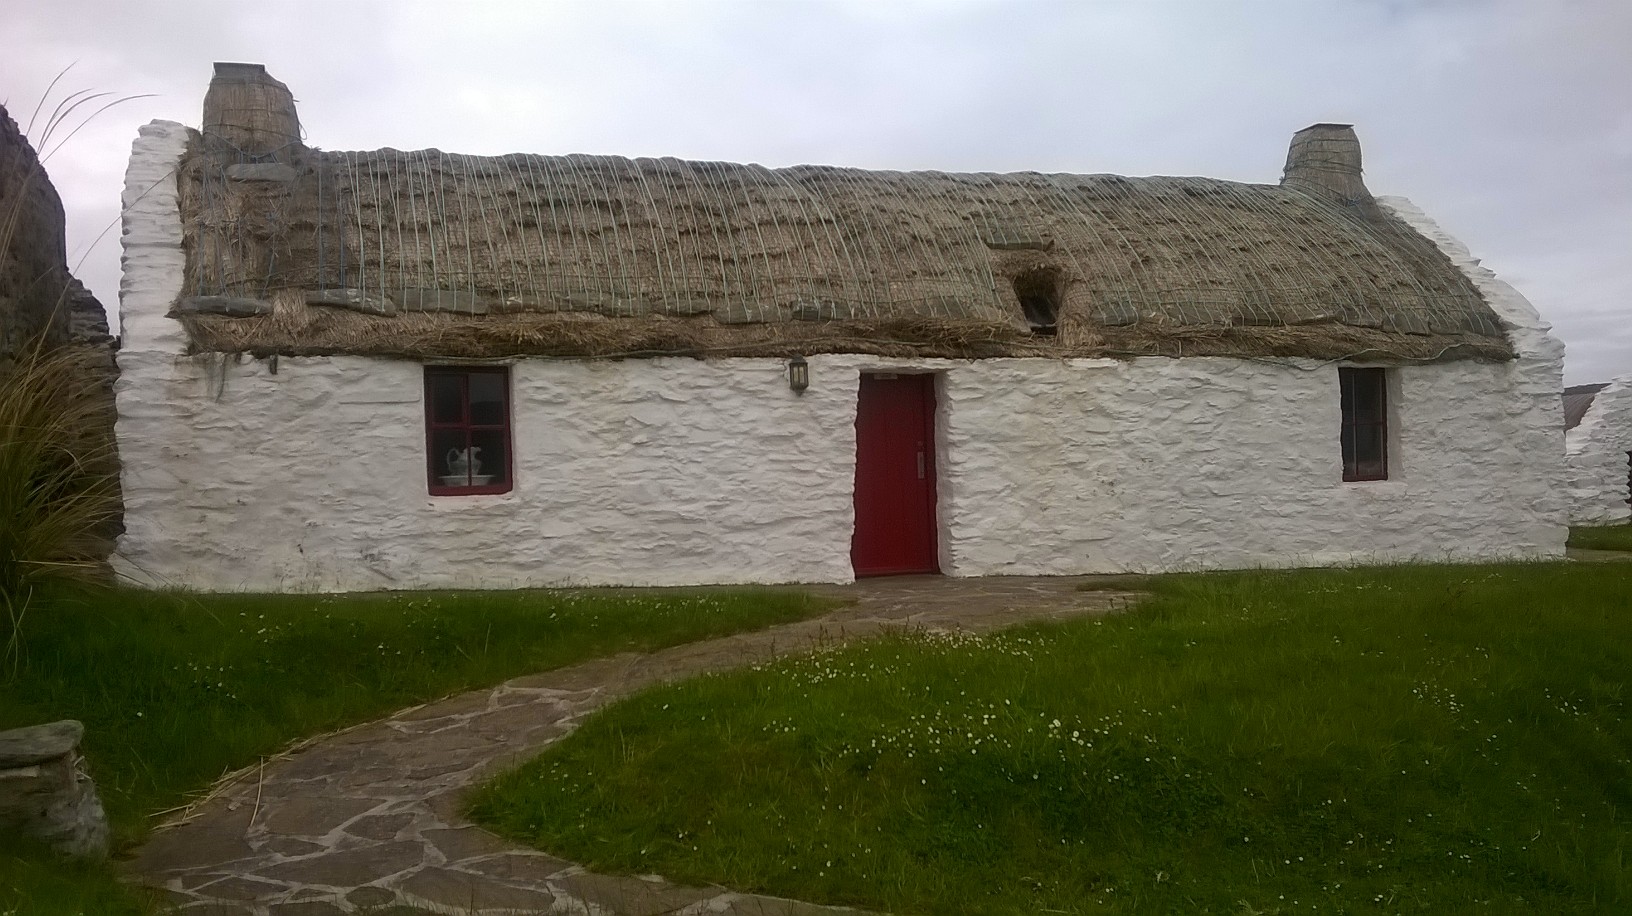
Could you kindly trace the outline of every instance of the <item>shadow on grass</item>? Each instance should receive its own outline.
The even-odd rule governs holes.
[[[1632,552],[1632,524],[1619,525],[1571,527],[1567,546],[1572,548],[1591,550]]]

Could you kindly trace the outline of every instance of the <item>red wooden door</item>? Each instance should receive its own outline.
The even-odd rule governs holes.
[[[856,576],[871,576],[938,572],[935,514],[934,436],[933,429],[934,397],[933,375],[862,375],[857,410],[857,451],[855,493],[855,529],[852,545],[852,560]]]

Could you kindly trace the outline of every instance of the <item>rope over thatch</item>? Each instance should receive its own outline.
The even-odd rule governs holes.
[[[1512,353],[1494,315],[1467,279],[1427,240],[1377,207],[1358,180],[1358,144],[1352,147],[1354,193],[1328,194],[1318,182],[1349,154],[1340,125],[1307,141],[1314,153],[1308,177],[1277,187],[1199,178],[872,171],[812,166],[770,169],[755,165],[577,155],[480,157],[423,151],[320,152],[286,144],[271,152],[262,130],[254,152],[199,137],[180,177],[188,263],[187,297],[230,297],[276,303],[271,315],[243,318],[190,314],[185,318],[197,349],[293,353],[361,353],[421,358],[516,355],[753,354],[848,352],[941,356],[1183,354],[1504,359]],[[1058,322],[1055,336],[1032,336],[1015,291],[1016,278],[1054,277]]]

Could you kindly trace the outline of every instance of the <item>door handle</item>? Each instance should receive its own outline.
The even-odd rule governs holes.
[[[922,451],[917,451],[917,477],[921,480],[925,479],[926,473],[926,468],[925,453]]]

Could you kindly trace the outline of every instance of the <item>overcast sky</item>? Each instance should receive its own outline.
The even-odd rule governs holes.
[[[725,2],[237,2],[225,0],[0,0],[0,98],[23,125],[53,77],[72,64],[53,96],[80,89],[154,94],[101,114],[46,163],[67,210],[70,265],[111,310],[118,296],[118,193],[136,127],[157,117],[197,126],[213,60],[260,62],[292,88],[310,145],[327,149],[422,148],[479,154],[580,152],[725,160],[780,166],[815,163],[879,168],[1194,175],[1276,182],[1292,132],[1316,121],[1354,122],[1365,151],[1366,182],[1373,193],[1408,196],[1533,302],[1567,345],[1566,379],[1571,385],[1632,373],[1632,0],[1236,0]]]

